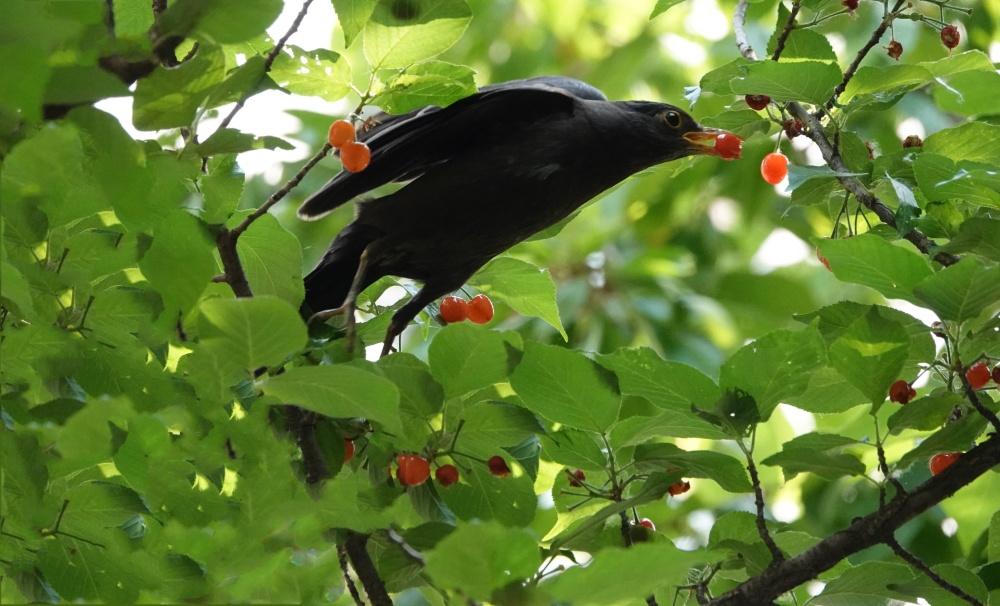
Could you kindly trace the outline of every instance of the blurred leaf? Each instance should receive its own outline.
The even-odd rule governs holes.
[[[988,115],[1000,113],[1000,98],[995,94],[1000,86],[1000,75],[993,69],[988,71],[966,71],[937,81],[941,84],[933,88],[934,99],[938,106],[944,111],[966,116]]]
[[[487,600],[491,597],[492,591],[507,584],[531,577],[539,567],[541,560],[534,537],[520,529],[507,528],[497,523],[488,522],[475,524],[460,524],[457,529],[439,542],[434,550],[426,555],[426,572],[438,587],[456,589],[474,599]]]
[[[963,222],[954,238],[942,248],[953,253],[972,252],[983,256],[993,261],[1000,261],[1000,220],[992,219],[985,217],[975,217]]]
[[[662,14],[672,7],[682,3],[685,0],[656,0],[656,3],[649,17],[650,21],[651,20]]]
[[[280,364],[288,356],[304,347],[307,338],[305,326],[295,309],[285,301],[270,296],[257,296],[252,298],[236,299],[206,299],[199,305],[198,328],[201,342],[218,356],[251,371],[255,368]]]
[[[788,182],[787,191],[794,191],[804,183],[810,180],[820,178],[826,178],[833,179],[837,177],[849,177],[864,176],[864,173],[837,172],[825,165],[821,166],[799,166],[791,164],[788,167]]]
[[[222,51],[216,46],[202,43],[194,56],[177,67],[170,69],[161,68],[137,82],[134,95],[133,126],[139,130],[154,130],[188,126],[192,125],[197,110],[212,92],[215,86],[224,79],[225,60]]]
[[[511,333],[500,333],[469,324],[449,324],[438,332],[428,349],[428,360],[431,372],[435,379],[443,388],[446,398],[460,397],[475,390],[506,380],[512,365],[510,358],[520,345],[520,339]]]
[[[287,150],[294,149],[294,146],[280,138],[272,136],[264,136],[260,137],[228,128],[215,131],[207,140],[194,147],[194,154],[204,157],[222,154],[231,154],[260,149],[283,149]]]
[[[218,270],[218,266],[212,256],[214,243],[204,224],[184,210],[175,210],[155,228],[152,244],[140,262],[142,272],[163,299],[165,306],[172,309],[179,308],[184,314],[193,307]]]
[[[533,436],[545,433],[545,428],[534,414],[525,408],[502,402],[481,402],[468,408],[461,414],[465,422],[461,434],[461,438],[477,445],[493,445],[497,447],[514,446]]]
[[[349,47],[364,28],[372,14],[378,2],[377,0],[332,0],[339,24],[343,30],[345,39],[345,47]]]
[[[810,601],[818,606],[880,606],[892,599],[903,597],[889,587],[914,580],[914,573],[907,565],[887,562],[867,562],[848,570],[838,577],[828,582],[821,593]]]

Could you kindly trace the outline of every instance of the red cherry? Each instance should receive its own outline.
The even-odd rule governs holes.
[[[332,147],[339,149],[348,143],[354,141],[355,135],[355,129],[352,123],[346,120],[338,120],[333,123],[330,128],[328,134],[328,141]]]
[[[915,135],[909,135],[903,140],[902,145],[903,149],[909,148],[920,147],[924,146],[922,140],[919,136]]]
[[[493,318],[494,312],[494,307],[489,297],[484,294],[480,294],[473,297],[468,304],[468,320],[476,324],[486,324]]]
[[[941,453],[934,456],[930,461],[929,465],[932,475],[938,475],[958,459],[962,453],[960,451],[955,453]]]
[[[761,173],[765,181],[773,185],[779,184],[787,175],[788,158],[779,152],[774,152],[766,155],[761,164]]]
[[[752,109],[758,111],[765,109],[770,102],[770,97],[765,95],[745,95],[745,103]]]
[[[448,487],[458,482],[459,476],[458,469],[453,465],[447,464],[438,468],[435,473],[435,480],[444,487]]]
[[[948,337],[947,333],[945,332],[945,328],[942,322],[936,321],[931,324],[931,328],[932,334],[942,339],[947,339]]]
[[[691,487],[690,483],[682,480],[675,483],[671,485],[668,489],[668,493],[672,496],[677,496],[681,494],[685,493],[689,491]]]
[[[989,381],[991,377],[991,374],[985,362],[979,361],[966,370],[966,378],[973,389],[979,389],[985,386]]]
[[[782,127],[787,138],[791,139],[796,137],[803,133],[803,123],[797,119],[790,119],[782,122]]]
[[[503,457],[496,455],[489,459],[487,463],[491,474],[503,478],[510,474],[511,471]]]
[[[583,483],[580,483],[586,479],[584,472],[581,470],[577,469],[571,472],[568,472],[570,476],[569,483],[570,487],[581,487]]]
[[[916,392],[908,382],[901,379],[893,383],[889,389],[889,397],[890,401],[905,404],[912,400],[916,396]]]
[[[943,44],[950,50],[956,48],[959,44],[961,37],[960,33],[957,27],[953,25],[948,25],[943,27],[940,33],[940,37]]]
[[[348,439],[345,436],[344,440],[345,454],[344,462],[345,464],[350,461],[353,457],[355,452],[355,446],[353,441]]]
[[[859,5],[859,0],[842,0],[841,5],[845,7],[852,12],[858,9]]]
[[[742,139],[731,133],[722,133],[715,139],[714,148],[715,154],[726,160],[739,159],[742,151]]]
[[[886,48],[888,56],[894,59],[898,60],[901,55],[903,51],[903,47],[898,41],[892,40]]]
[[[371,152],[367,145],[362,142],[349,142],[342,147],[340,156],[342,164],[345,170],[355,173],[362,171],[369,165],[371,157]]]
[[[820,254],[819,248],[817,245],[815,252],[817,259],[824,265],[827,270],[832,272],[831,266],[826,258]]]
[[[417,455],[412,455],[400,454],[397,458],[398,466],[397,477],[403,485],[416,486],[421,484],[428,479],[430,472],[430,466],[429,461]]]
[[[639,520],[638,525],[655,531],[655,525],[651,520],[647,518],[642,518],[644,519]]]
[[[996,365],[991,374],[993,381],[999,385],[1000,385],[1000,364]]]
[[[469,304],[462,298],[455,296],[449,296],[442,299],[440,306],[440,313],[441,317],[445,322],[450,323],[462,322],[469,317]]]

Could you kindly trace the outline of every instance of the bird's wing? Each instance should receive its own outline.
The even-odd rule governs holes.
[[[578,99],[604,99],[597,89],[578,81],[562,77],[542,77],[487,86],[478,93],[444,108],[428,106],[401,116],[389,116],[358,138],[371,148],[371,162],[365,170],[355,173],[342,170],[302,204],[297,213],[303,219],[316,219],[358,196],[386,183],[415,178],[434,166],[464,155],[481,139],[483,132],[508,132],[558,115],[571,113]]]

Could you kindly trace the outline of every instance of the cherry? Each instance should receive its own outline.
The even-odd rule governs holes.
[[[942,339],[948,339],[946,332],[944,331],[944,327],[943,323],[939,321],[936,321],[931,324],[931,328],[932,334]]]
[[[342,147],[340,156],[343,167],[350,172],[356,173],[362,171],[369,165],[371,157],[371,152],[367,145],[362,142],[348,142]]]
[[[430,465],[429,461],[417,455],[400,454],[397,458],[398,464],[397,477],[403,485],[416,486],[421,484],[428,479],[430,472]]]
[[[668,493],[672,496],[677,496],[681,494],[685,493],[689,491],[691,487],[690,483],[682,480],[675,483],[671,485],[668,489]]]
[[[898,60],[901,55],[903,51],[903,47],[898,41],[892,40],[886,48],[888,56],[894,59]]]
[[[901,379],[896,381],[890,386],[889,393],[889,400],[901,404],[906,404],[916,397],[916,392],[907,381]]]
[[[929,465],[931,473],[935,476],[939,474],[952,464],[963,454],[957,451],[956,453],[941,453],[934,456],[930,461]]]
[[[961,38],[960,33],[957,27],[953,25],[945,25],[940,32],[940,38],[943,44],[950,50],[956,48],[959,44]]]
[[[486,324],[493,318],[494,312],[494,307],[489,297],[484,294],[480,294],[473,297],[468,304],[468,320],[476,324]]]
[[[1000,385],[1000,364],[996,365],[991,374],[993,381],[999,385]]]
[[[440,307],[440,313],[441,317],[445,322],[450,323],[461,322],[465,320],[469,317],[469,304],[462,298],[455,296],[450,296],[443,298]]]
[[[655,531],[655,525],[649,518],[644,518],[638,521],[638,525]]]
[[[826,258],[820,254],[819,248],[817,245],[815,252],[817,259],[824,265],[827,270],[832,272],[831,266]]]
[[[447,464],[438,468],[435,473],[435,480],[444,487],[448,487],[458,482],[459,476],[458,469],[453,465]]]
[[[345,455],[344,462],[345,464],[350,461],[353,457],[355,452],[355,446],[353,441],[345,437],[344,439]]]
[[[328,134],[328,141],[332,147],[339,149],[348,143],[353,142],[355,137],[355,129],[352,123],[346,120],[338,120],[331,125]]]
[[[751,109],[759,111],[765,109],[770,102],[770,97],[765,95],[748,95],[745,96],[745,102]]]
[[[853,11],[857,10],[859,6],[859,0],[843,0],[841,3],[842,6],[846,7],[849,11],[853,13]]]
[[[902,145],[903,149],[909,148],[920,147],[924,146],[922,140],[919,136],[915,135],[909,135],[903,140]]]
[[[766,155],[761,164],[761,173],[765,181],[773,185],[779,184],[787,175],[788,158],[779,152],[774,152]]]
[[[791,139],[796,137],[803,133],[803,123],[797,119],[789,119],[782,122],[782,127],[787,137]]]
[[[584,472],[581,470],[577,469],[571,472],[568,472],[570,476],[569,485],[573,487],[580,487],[583,485],[580,483],[586,479]]]
[[[510,474],[511,471],[504,459],[500,455],[495,455],[488,460],[487,464],[491,474],[501,478],[505,477]]]
[[[731,133],[722,133],[715,139],[714,146],[715,154],[726,160],[739,159],[742,151],[742,139]]]
[[[984,362],[981,361],[974,364],[966,370],[966,378],[973,389],[979,389],[985,386],[989,381],[991,377],[991,374],[987,366]]]

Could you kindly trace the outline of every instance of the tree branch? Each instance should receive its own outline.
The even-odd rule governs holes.
[[[751,478],[755,496],[756,514],[755,518],[759,535],[771,554],[772,560],[769,566],[773,566],[785,560],[785,556],[777,546],[769,532],[766,526],[766,521],[764,515],[765,505],[759,477],[756,466],[751,453],[746,451],[748,464],[748,468]]]
[[[847,528],[831,535],[804,552],[767,569],[761,574],[746,581],[734,589],[710,602],[709,606],[754,606],[770,604],[780,595],[815,578],[849,556],[890,539],[897,529],[923,512],[944,500],[1000,463],[1000,435],[994,434],[989,439],[961,456],[947,469],[910,492],[893,500],[866,517],[857,519]]]
[[[865,45],[858,53],[848,68],[844,73],[842,81],[835,88],[831,97],[825,105],[828,110],[833,107],[837,99],[844,91],[847,85],[856,72],[862,61],[868,53],[880,40],[895,18],[898,11],[906,4],[907,0],[898,0],[890,12],[885,14],[882,21],[873,33]]]
[[[358,533],[354,531],[348,530],[344,546],[352,566],[360,579],[373,606],[393,606],[393,602],[389,596],[384,584],[368,553],[367,548],[368,535]]]
[[[791,32],[795,27],[796,18],[801,8],[801,0],[794,0],[790,13],[783,30],[776,41],[775,49],[770,60],[778,61],[784,49],[787,39]]]
[[[895,554],[912,566],[926,575],[936,584],[959,598],[964,600],[973,606],[985,606],[982,602],[969,594],[960,588],[947,581],[935,572],[925,563],[921,559],[905,550],[895,539],[894,537],[890,537],[885,543],[890,547]]]

